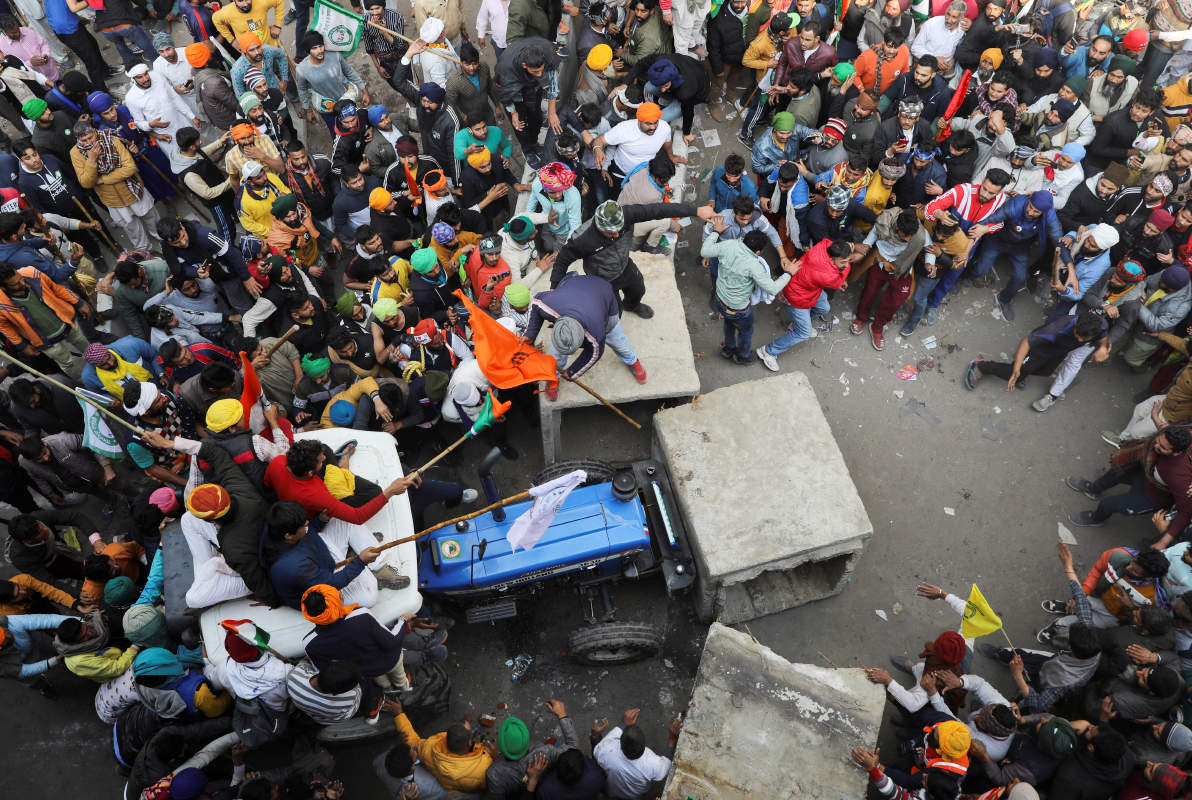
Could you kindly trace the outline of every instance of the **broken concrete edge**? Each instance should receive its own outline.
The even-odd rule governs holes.
[[[787,660],[747,634],[715,622],[709,628],[683,726],[662,795],[667,800],[745,800],[759,795],[840,800],[865,797],[868,775],[852,763],[848,749],[855,746],[875,747],[885,705],[884,689],[869,682],[861,668],[829,668]]]

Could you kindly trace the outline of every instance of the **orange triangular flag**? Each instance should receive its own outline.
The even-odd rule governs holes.
[[[540,380],[547,381],[553,385],[557,383],[557,366],[554,358],[540,351],[501,325],[492,317],[473,303],[461,290],[454,293],[463,302],[470,312],[470,322],[473,334],[474,354],[483,373],[494,387],[505,389]]]

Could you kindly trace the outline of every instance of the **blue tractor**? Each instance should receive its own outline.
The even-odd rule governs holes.
[[[431,534],[419,542],[418,590],[462,610],[468,623],[506,619],[518,615],[518,607],[546,586],[566,582],[578,589],[587,625],[569,634],[568,658],[582,663],[598,665],[626,663],[655,655],[662,646],[662,632],[647,622],[617,622],[610,587],[616,581],[661,573],[669,595],[689,588],[695,579],[695,564],[664,466],[651,459],[615,467],[601,461],[587,460],[556,463],[534,477],[535,486],[582,468],[588,479],[570,494],[550,527],[533,549],[512,551],[506,535],[514,520],[531,506],[530,501],[501,508]],[[481,477],[491,503],[497,496],[490,470],[500,454],[495,450],[480,464]]]

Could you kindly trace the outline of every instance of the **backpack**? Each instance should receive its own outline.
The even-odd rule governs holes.
[[[248,700],[237,697],[234,702],[233,717],[233,728],[243,744],[252,749],[279,738],[286,732],[289,716],[288,709],[278,712],[263,703],[258,697]]]
[[[447,713],[450,707],[452,685],[451,680],[445,668],[438,661],[421,665],[411,673],[412,690],[402,693],[400,700],[407,716],[413,725],[421,725]]]

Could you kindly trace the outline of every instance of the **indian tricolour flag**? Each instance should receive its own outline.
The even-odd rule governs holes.
[[[310,29],[318,32],[324,36],[326,51],[349,53],[355,50],[359,43],[364,25],[363,17],[332,3],[321,0],[315,0],[314,11],[311,22]]]

